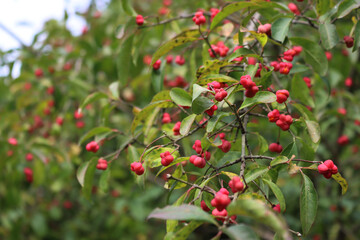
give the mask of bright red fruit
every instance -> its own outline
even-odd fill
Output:
[[[225,217],[226,218],[228,214],[226,209],[224,209],[221,211],[219,211],[219,210],[215,208],[212,212],[212,215],[216,217],[217,220],[221,221],[225,221]]]
[[[290,115],[280,114],[279,119],[276,121],[276,125],[280,127],[283,131],[285,131],[289,129],[291,124],[293,123],[293,120],[291,116]]]
[[[279,103],[282,103],[286,101],[289,96],[289,92],[287,90],[283,89],[284,90],[278,90],[276,93],[277,100],[275,100]]]
[[[228,195],[229,195],[229,193],[226,189],[222,188],[216,193],[214,199],[211,200],[211,205],[217,209],[217,210],[221,211],[223,210],[230,204],[231,200]]]
[[[213,116],[215,111],[219,108],[215,105],[214,104],[211,108],[205,111],[209,116]]]
[[[337,111],[338,113],[345,116],[347,112],[348,111],[344,108],[338,108]]]
[[[185,60],[183,56],[179,55],[178,54],[175,58],[175,62],[179,65],[184,65],[185,64]]]
[[[63,125],[64,119],[61,117],[57,117],[56,120],[55,120],[58,125],[61,126]]]
[[[348,136],[344,135],[343,135],[339,137],[337,141],[338,144],[342,146],[347,145],[349,143],[349,139]]]
[[[27,153],[25,159],[26,157],[26,161],[32,161],[33,160],[33,156],[32,153]]]
[[[142,175],[144,172],[144,168],[140,162],[133,162],[131,165],[131,171],[135,172],[138,175]]]
[[[308,88],[311,88],[312,84],[311,86],[311,79],[308,77],[303,77],[303,79],[306,84]]]
[[[206,204],[204,200],[202,200],[201,203],[201,207],[205,212],[209,212],[210,210],[210,209]]]
[[[217,54],[221,56],[221,57],[225,57],[227,54],[229,50],[229,48],[223,43],[225,42],[220,41],[215,45],[211,45],[211,49],[208,49],[208,50],[210,57],[214,58],[216,56],[213,53],[213,51]]]
[[[192,147],[199,155],[202,151],[201,141],[200,140],[196,140]]]
[[[77,110],[74,112],[74,117],[75,119],[79,119],[83,118],[83,113],[81,111]]]
[[[228,93],[222,88],[221,88],[217,90],[216,89],[215,99],[219,102],[220,102],[227,97]]]
[[[33,180],[33,172],[31,168],[25,167],[24,170],[24,172],[27,182],[31,183]]]
[[[171,152],[167,151],[165,152],[160,154],[161,159],[161,163],[163,166],[167,166],[173,162],[174,158],[170,153]]]
[[[18,144],[17,139],[15,138],[9,138],[8,141],[9,144],[15,146]]]
[[[345,79],[345,86],[347,87],[351,87],[353,85],[353,81],[352,78],[349,77]]]
[[[218,146],[219,150],[220,149],[225,153],[229,152],[231,148],[231,143],[229,141],[222,139],[221,142],[222,140],[222,145]]]
[[[140,26],[144,24],[144,19],[142,15],[137,15],[136,18],[136,24]]]
[[[220,10],[216,8],[212,8],[210,9],[211,15],[211,22],[215,16],[220,12]]]
[[[271,143],[269,146],[269,151],[272,152],[281,153],[283,149],[283,148],[280,144],[276,143]]]
[[[234,59],[233,60],[233,61],[240,62],[243,60],[243,57],[238,57]],[[234,50],[233,51],[233,52],[237,52],[235,51],[244,47],[242,46],[235,46]]]
[[[161,64],[161,60],[159,58],[153,65],[153,69],[156,70],[160,69]]]
[[[180,121],[176,123],[173,128],[173,132],[175,136],[180,135],[180,131],[181,123]]]
[[[319,165],[318,168],[319,173],[323,175],[324,177],[328,179],[331,178],[332,175],[338,173],[338,169],[336,165],[334,164],[332,160],[326,160],[324,163]]]
[[[273,210],[279,213],[281,213],[281,211],[280,204],[276,204],[273,208]]]
[[[271,36],[271,24],[267,23],[263,25],[259,25],[258,28],[258,33],[264,33],[268,35],[269,36]]]
[[[269,122],[275,122],[279,119],[280,115],[279,111],[276,109],[274,109],[274,110],[268,113],[268,116]]]
[[[206,23],[206,19],[205,16],[204,16],[202,11],[197,11],[195,14],[195,15],[192,19],[195,24],[197,25],[201,25]]]
[[[163,124],[170,123],[171,122],[171,118],[169,113],[164,113],[162,118],[162,122]]]
[[[39,78],[43,76],[43,70],[41,68],[37,68],[34,73],[36,77],[40,77]]]
[[[86,145],[86,149],[87,151],[96,153],[99,149],[99,146],[97,142],[96,141],[92,141],[90,142]]]
[[[244,183],[241,181],[240,177],[236,176],[232,178],[233,179],[229,181],[229,186],[231,189],[233,193],[239,192],[243,191],[244,187]]]
[[[292,12],[296,15],[300,15],[301,14],[296,4],[292,3],[289,3],[288,6],[289,10]]]
[[[98,164],[97,162],[96,168],[100,170],[106,170],[108,165],[107,160],[106,160],[102,158],[101,158],[99,159],[98,160]]]

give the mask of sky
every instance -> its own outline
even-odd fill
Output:
[[[69,17],[67,23],[68,27],[74,35],[79,35],[85,23],[83,19],[75,14],[76,11],[80,12],[84,12],[87,8],[91,0],[0,0],[0,24],[4,26],[16,35],[25,45],[30,45],[35,34],[39,32],[46,21],[50,19],[55,19],[59,20],[63,19],[64,11],[67,10]],[[0,28],[0,49],[4,51],[19,47],[20,43],[6,32]],[[97,0],[98,5],[100,8],[105,6],[106,0]],[[0,68],[0,76],[7,74],[7,68]]]
[[[40,31],[45,21],[54,18],[59,20],[63,18],[65,9],[68,11],[69,17],[68,25],[74,34],[80,33],[81,29],[85,24],[84,20],[74,14],[77,11],[84,11],[87,7],[89,3],[89,0],[0,0],[0,23],[11,31],[23,41],[26,45],[31,43],[34,35]],[[7,33],[0,28],[0,49],[6,50],[20,46],[19,43]]]

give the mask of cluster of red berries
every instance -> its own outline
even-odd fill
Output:
[[[165,152],[160,154],[161,159],[161,163],[163,166],[167,166],[173,162],[174,158],[170,153],[171,152],[167,151]]]
[[[170,123],[171,122],[171,118],[169,113],[164,113],[162,118],[162,122],[163,124]]]
[[[173,128],[173,132],[175,136],[180,135],[180,131],[181,123],[180,121],[176,123]]]
[[[206,150],[204,154],[203,151],[200,140],[196,140],[192,147],[200,156],[196,155],[192,155],[189,159],[190,163],[194,164],[194,166],[201,168],[205,167],[206,163],[206,160],[210,160],[211,156],[211,153],[207,151]]]
[[[334,164],[332,160],[326,160],[326,161],[318,166],[318,170],[320,174],[321,174],[326,178],[328,179],[331,178],[332,175],[338,173],[338,169],[336,165]]]
[[[87,151],[96,153],[99,149],[99,146],[97,142],[96,141],[92,141],[90,142],[86,145],[86,149]]]
[[[216,89],[215,92],[215,99],[219,102],[220,102],[227,97],[228,93],[222,88],[218,89]]]
[[[77,110],[74,113],[74,118],[77,120],[76,125],[77,128],[81,128],[85,126],[85,125],[84,121],[81,121],[81,120],[83,117],[83,113]]]
[[[278,70],[280,74],[288,75],[287,74],[289,73],[293,66],[292,63],[288,62],[280,62],[274,61],[269,64],[273,67],[274,67],[274,71],[277,72]]]
[[[212,214],[217,217],[218,220],[222,221],[226,220],[225,219],[228,215],[226,208],[229,204],[230,204],[231,200],[228,195],[229,195],[229,193],[225,188],[221,188],[215,195],[214,199],[211,200],[211,205],[216,208],[212,211]]]
[[[220,137],[219,138],[221,139],[222,143],[222,144],[217,147],[225,153],[229,152],[231,148],[231,143],[224,138],[226,137],[225,133],[221,133],[219,134],[214,138]]]
[[[192,19],[195,24],[197,25],[201,25],[206,23],[206,19],[205,16],[204,16],[202,11],[197,11],[195,14],[195,15]]]
[[[285,60],[290,62],[293,61],[293,58],[298,55],[302,52],[302,47],[300,46],[294,46],[293,48],[286,51],[284,53],[283,59],[285,59]]]
[[[283,147],[278,143],[271,143],[269,146],[269,151],[272,152],[281,153],[283,149]]]
[[[144,169],[143,165],[139,162],[133,162],[131,165],[131,171],[135,172],[135,174],[140,175],[142,175],[144,173]]]
[[[32,153],[27,153],[25,157],[26,161],[30,161],[29,162],[33,160],[33,156]]]
[[[283,89],[284,90],[278,90],[276,93],[276,97],[277,97],[276,101],[281,104],[281,103],[285,102],[288,98],[289,96],[289,92],[287,90]]]
[[[215,81],[212,82],[207,84],[208,87],[206,88],[209,90],[215,91],[220,89],[223,88],[227,87],[229,86],[225,83],[222,83]]]
[[[349,36],[344,36],[344,38],[343,38],[345,43],[347,47],[348,48],[349,48],[353,47],[354,43],[354,38]]]
[[[144,19],[142,15],[137,15],[136,18],[136,24],[140,26],[144,24]]]
[[[298,8],[296,4],[292,3],[289,3],[288,6],[289,10],[295,14],[296,15],[300,15],[301,13]]]
[[[99,159],[98,160],[98,164],[97,162],[96,168],[100,170],[106,170],[108,165],[107,160],[106,160],[102,158],[101,158]]]
[[[181,66],[182,65],[186,64],[185,63],[185,58],[183,56],[179,55],[178,54],[175,58],[175,63],[176,63]]]
[[[270,122],[275,122],[277,126],[278,126],[284,131],[288,130],[293,122],[293,120],[291,116],[290,115],[280,114],[278,110],[276,109],[274,109],[274,110],[268,113],[268,118]]]
[[[27,182],[31,183],[33,180],[33,172],[31,168],[25,167],[24,170],[24,172]]]
[[[220,41],[215,45],[211,45],[211,49],[210,47],[208,50],[210,57],[214,58],[216,57],[213,52],[213,51],[217,54],[222,57],[225,57],[227,54],[229,50],[229,48],[223,43],[225,42]]]
[[[239,192],[243,191],[244,187],[244,183],[241,181],[240,177],[236,176],[234,176],[229,182],[229,186],[231,189],[233,193]]]
[[[240,80],[240,84],[246,89],[245,94],[246,97],[251,98],[255,96],[255,95],[259,90],[260,89],[256,86],[255,82],[252,81],[250,76],[248,75],[243,75]]]
[[[264,33],[269,36],[271,36],[271,24],[267,23],[263,25],[259,25],[258,28],[258,33]]]

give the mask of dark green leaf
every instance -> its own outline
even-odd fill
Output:
[[[269,171],[268,167],[264,166],[260,166],[260,167],[253,169],[252,169],[245,174],[245,178],[246,182],[250,182],[256,179],[264,174]]]
[[[98,127],[91,129],[91,130],[81,137],[79,141],[79,145],[81,145],[85,141],[90,138],[96,135],[107,133],[109,133],[113,132],[113,129],[111,129],[107,127]]]
[[[84,182],[83,180],[84,184],[82,190],[82,192],[85,198],[89,200],[90,200],[91,195],[93,186],[93,182],[94,174],[95,172],[98,159],[96,158],[92,158],[89,162],[89,163],[85,171]]]
[[[192,104],[192,109],[193,113],[197,114],[201,114],[202,113],[206,110],[207,110],[215,104],[209,99],[205,97],[200,96],[195,99]]]
[[[360,2],[357,0],[345,0],[343,1],[342,1],[338,8],[338,10],[337,14],[338,18],[342,18],[349,14],[351,11],[355,9],[360,7]]]
[[[80,109],[83,109],[88,105],[100,99],[107,98],[108,98],[108,95],[102,92],[96,92],[94,93],[93,93],[85,98],[85,99],[80,106]]]
[[[283,156],[279,156],[277,157],[273,160],[270,162],[270,166],[272,167],[280,164],[286,163],[289,159],[287,157]]]
[[[189,93],[184,90],[180,88],[172,88],[170,92],[170,96],[173,101],[178,105],[183,106],[191,106],[192,102],[192,99]]]
[[[311,96],[310,97],[310,92],[305,82],[301,77],[299,74],[295,74],[291,82],[291,98],[300,100],[300,101],[306,105],[309,105],[310,107],[314,107],[315,105],[313,100]]]
[[[306,235],[309,231],[311,227],[315,220],[317,211],[318,204],[318,200],[317,193],[312,182],[309,177],[302,173],[303,179],[303,184],[301,189],[300,204],[300,218],[302,226],[303,234]]]
[[[281,43],[284,42],[285,38],[288,34],[290,24],[292,20],[292,18],[278,18],[271,26],[271,34],[272,38],[281,42]]]
[[[227,228],[223,228],[223,232],[231,239],[236,240],[258,240],[259,238],[256,234],[252,229],[252,228],[244,224],[236,224]]]
[[[252,106],[257,104],[264,103],[271,103],[276,101],[276,96],[274,93],[266,91],[260,91],[252,98],[246,98],[244,102],[242,104],[240,108],[241,109]]]
[[[182,120],[180,130],[180,134],[184,136],[185,135],[189,132],[194,121],[197,115],[196,114],[192,114],[188,116]]]
[[[323,45],[325,49],[329,50],[336,46],[339,41],[339,39],[338,34],[337,34],[335,25],[328,22],[321,24],[319,26],[320,39],[321,37],[322,45]]]
[[[286,206],[285,199],[281,190],[276,184],[264,178],[262,180],[268,185],[274,194],[276,198],[279,202],[282,213],[283,212],[286,210]]]

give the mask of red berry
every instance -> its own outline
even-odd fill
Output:
[[[276,72],[279,71],[280,67],[279,62],[275,61],[272,61],[270,64],[270,66],[274,67],[274,71]]]
[[[283,89],[284,90],[278,90],[276,93],[277,100],[275,100],[279,103],[282,103],[286,101],[289,96],[289,92],[287,90]]]
[[[272,152],[281,153],[283,149],[281,145],[277,143],[271,143],[269,146],[269,151]]]
[[[293,49],[295,52],[295,56],[299,55],[302,51],[303,50],[301,46],[294,46]]]
[[[340,114],[345,116],[347,112],[345,108],[338,108],[337,112]]]
[[[328,51],[325,52],[326,57],[328,60],[329,62],[332,58],[332,53]]]
[[[24,169],[24,173],[27,181],[30,183],[33,181],[33,172],[31,168],[25,167]]]
[[[170,153],[171,152],[167,151],[165,152],[160,154],[161,159],[161,163],[163,166],[167,166],[173,162],[174,158]]]
[[[206,212],[210,211],[209,207],[207,206],[204,200],[202,200],[201,203],[201,208]]]
[[[196,167],[203,168],[205,167],[206,163],[205,159],[200,157],[198,157],[194,159],[194,163],[193,163]]]
[[[220,89],[216,91],[215,98],[218,102],[220,102],[227,97],[228,94],[224,89],[220,88]]]
[[[307,77],[303,77],[304,82],[305,82],[309,89],[310,87],[311,89],[312,84],[311,86],[311,79]]]
[[[38,77],[42,77],[43,75],[43,70],[39,68],[38,67],[35,71],[35,76]]]
[[[281,211],[280,204],[278,204],[274,206],[273,209],[275,211],[279,213],[281,213]]]
[[[353,81],[352,78],[349,77],[345,79],[345,86],[347,87],[351,87],[353,85]]]
[[[276,121],[276,125],[278,126],[284,131],[288,130],[293,121],[292,117],[290,115],[286,115],[282,114],[278,117],[280,118]]]
[[[222,145],[218,146],[218,148],[219,148],[225,153],[229,152],[231,148],[231,143],[229,141],[222,139]]]
[[[64,125],[63,124],[64,119],[61,117],[57,117],[55,121],[56,121],[56,123],[60,126]]]
[[[280,115],[279,111],[276,109],[274,109],[274,110],[268,113],[268,116],[269,122],[275,122],[279,119]]]
[[[160,69],[161,64],[161,60],[159,58],[153,65],[153,69],[156,70]]]
[[[344,38],[343,38],[345,43],[347,47],[348,48],[349,48],[353,47],[354,43],[354,38],[353,38],[349,36],[344,36]]]
[[[77,110],[74,112],[74,117],[75,119],[79,119],[83,118],[83,113],[81,111]]]
[[[166,60],[167,64],[171,64],[173,60],[173,56],[172,55],[168,55],[166,58]]]
[[[239,192],[243,191],[244,187],[244,183],[241,181],[240,177],[236,176],[232,178],[233,179],[229,181],[229,186],[231,189],[233,193]]]
[[[301,14],[296,4],[292,3],[289,3],[288,6],[289,10],[292,12],[296,15],[300,15]]]
[[[212,212],[212,215],[217,217],[215,218],[220,221],[225,221],[225,217],[226,218],[228,214],[226,209],[224,209],[221,211],[219,211],[219,210],[215,208]]]
[[[332,174],[334,174],[338,173],[338,169],[336,165],[334,164],[332,160],[326,160],[322,165],[321,163],[318,167],[318,170],[320,174],[324,175],[324,177],[328,179],[331,178]]]
[[[85,125],[86,124],[82,121],[77,121],[76,123],[76,127],[79,128],[83,128]]]
[[[15,146],[18,144],[17,139],[15,138],[9,138],[8,141],[9,144]]]
[[[140,26],[144,24],[144,19],[142,15],[137,15],[136,18],[136,24]]]
[[[175,136],[180,135],[180,131],[181,123],[180,121],[178,122],[177,122],[173,128],[173,132]]]
[[[86,146],[86,149],[87,151],[96,153],[99,149],[99,146],[97,142],[93,141],[89,142]]]
[[[347,145],[349,143],[349,139],[348,136],[344,135],[343,135],[339,137],[337,141],[338,144],[342,146]]]
[[[204,16],[202,11],[197,11],[195,14],[195,15],[192,19],[195,24],[197,25],[201,25],[206,23],[206,19],[205,16]]]
[[[135,172],[138,175],[142,175],[144,172],[144,168],[140,162],[133,162],[131,165],[131,171]]]
[[[211,22],[215,16],[220,12],[220,10],[216,8],[212,8],[210,9],[211,15]]]
[[[25,159],[26,157],[26,161],[32,161],[33,160],[33,156],[32,153],[27,153]]]
[[[177,55],[175,58],[175,62],[179,65],[184,65],[185,64],[185,60],[183,56]]]
[[[97,162],[96,168],[100,170],[106,170],[108,165],[107,160],[106,160],[102,158],[101,158],[99,159],[98,160],[98,164]]]
[[[162,122],[163,124],[170,123],[171,122],[171,118],[169,113],[164,113],[163,115]]]

